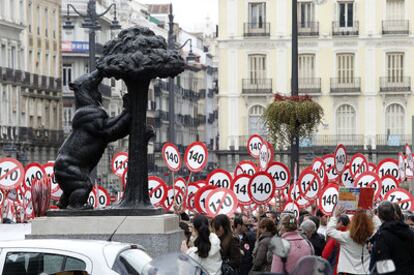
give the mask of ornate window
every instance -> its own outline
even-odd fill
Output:
[[[396,136],[400,136],[404,134],[405,116],[405,111],[403,107],[399,104],[390,104],[386,109],[385,116],[385,134],[388,135]]]
[[[348,104],[342,104],[336,111],[336,133],[339,138],[347,136],[355,135],[356,133],[356,113],[355,108]]]
[[[266,136],[266,130],[262,116],[265,110],[264,106],[258,105],[254,105],[254,106],[250,108],[249,112],[248,121],[248,125],[249,135],[256,134],[258,134],[262,136]]]

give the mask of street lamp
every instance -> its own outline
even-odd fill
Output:
[[[96,0],[89,0],[87,6],[87,10],[86,14],[83,14],[76,9],[72,4],[67,4],[67,20],[64,22],[63,29],[68,30],[73,30],[74,26],[70,19],[70,7],[77,14],[85,20],[82,24],[82,28],[85,28],[89,30],[89,71],[91,72],[96,69],[95,50],[95,31],[102,29],[100,25],[97,20],[106,14],[114,7],[114,16],[110,26],[111,29],[115,30],[122,28],[116,16],[116,4],[114,3],[109,6],[105,11],[99,14],[96,11]]]
[[[168,49],[173,50],[181,49],[188,43],[190,43],[190,50],[186,60],[188,64],[195,62],[196,58],[192,50],[192,39],[190,38],[185,41],[183,45],[176,47],[176,37],[174,33],[174,21],[173,9],[172,4],[170,4],[169,19],[168,43]],[[171,143],[175,144],[175,102],[174,83],[174,79],[170,77],[168,82],[169,100],[169,110],[168,114],[169,124],[168,138]]]

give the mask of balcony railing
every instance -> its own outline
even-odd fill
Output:
[[[408,35],[409,33],[409,20],[386,20],[382,21],[382,33],[385,34],[397,34]]]
[[[306,94],[320,94],[321,92],[321,78],[299,78],[299,93]]]
[[[335,94],[359,94],[361,91],[361,78],[357,77],[353,77],[349,78],[331,78],[330,82],[331,86],[331,93]]]
[[[381,77],[380,80],[380,92],[407,92],[411,91],[411,78],[409,77]]]
[[[270,36],[270,23],[258,22],[256,23],[245,23],[244,26],[244,36],[246,37],[265,36]]]
[[[324,146],[336,146],[337,144],[341,144],[351,146],[363,146],[364,144],[364,135],[360,135],[352,134],[350,135],[315,135],[310,137],[302,138],[300,141],[300,147]]]
[[[38,129],[22,127],[18,127],[0,126],[0,143],[7,142],[24,142],[30,144],[50,146],[56,146],[60,145],[63,141],[63,130],[56,130]]]
[[[298,35],[301,36],[319,36],[319,22],[298,22]]]
[[[245,94],[268,94],[272,93],[272,79],[243,79],[242,82],[242,93]]]
[[[349,26],[343,26],[345,25],[337,21],[333,21],[335,22],[332,22],[332,35],[335,36],[339,36],[358,35],[359,33],[359,21],[353,21],[352,24],[344,24]]]
[[[388,135],[377,135],[376,138],[376,145],[379,146],[402,146],[406,144],[411,144],[412,140],[410,139],[412,139],[411,135],[400,135],[390,134]]]

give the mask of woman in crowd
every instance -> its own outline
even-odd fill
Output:
[[[229,218],[225,214],[221,214],[217,216],[212,220],[212,227],[219,238],[221,242],[221,252],[223,263],[224,265],[228,265],[237,273],[239,270],[241,262],[241,253],[240,246],[238,238],[233,235]]]
[[[273,256],[271,268],[271,272],[280,273],[291,273],[298,262],[301,258],[305,256],[309,256],[314,254],[313,248],[311,244],[299,234],[298,229],[297,222],[294,214],[290,213],[283,213],[281,217],[279,229],[279,233],[281,237],[289,242],[290,246],[289,251],[286,257],[281,258],[280,256],[274,255]]]
[[[220,272],[222,263],[220,252],[220,241],[216,234],[210,232],[208,219],[202,215],[197,215],[193,221],[192,236],[194,240],[194,247],[188,248],[183,241],[181,252],[186,253],[203,267],[207,271],[209,275],[217,275],[222,273]]]
[[[276,227],[274,222],[268,218],[265,218],[260,221],[258,231],[259,236],[258,236],[253,253],[253,265],[251,274],[255,274],[257,272],[269,272],[271,268],[271,261],[268,261],[267,253],[269,248],[269,246],[271,239],[276,233]]]
[[[366,210],[358,209],[352,218],[349,228],[349,231],[342,232],[336,228],[338,221],[338,217],[345,213],[345,209],[341,206],[337,206],[334,212],[334,216],[330,220],[327,227],[327,235],[340,243],[340,249],[337,270],[338,274],[344,273],[349,274],[369,274],[369,269],[370,255],[367,248],[367,242],[374,233],[375,227],[371,215]]]

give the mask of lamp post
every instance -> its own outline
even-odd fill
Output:
[[[291,61],[292,65],[291,72],[291,97],[298,96],[298,38],[298,34],[297,11],[297,0],[292,0],[292,52]],[[299,169],[299,137],[297,134],[291,138],[291,172],[293,178],[295,178],[294,175],[298,175]]]
[[[114,3],[109,6],[104,12],[98,14],[96,11],[96,0],[89,0],[87,5],[87,9],[86,14],[83,14],[76,9],[72,4],[67,4],[67,20],[64,22],[63,29],[68,30],[73,30],[74,26],[70,19],[70,8],[77,14],[85,20],[82,24],[82,28],[85,28],[89,30],[89,73],[96,69],[95,45],[96,31],[101,29],[98,19],[102,17],[106,14],[114,7],[114,16],[110,26],[111,29],[115,30],[121,28],[116,16],[116,4]]]
[[[169,142],[175,144],[175,136],[176,138],[175,131],[175,98],[174,83],[174,79],[170,77],[168,81],[169,103],[169,108],[168,117],[169,123],[168,136]],[[168,43],[168,49],[173,50],[182,49],[188,42],[190,45],[190,51],[186,59],[188,63],[195,61],[195,56],[192,51],[192,39],[190,38],[185,41],[183,45],[176,47],[176,37],[174,33],[174,22],[173,7],[170,3],[169,16],[169,20]]]

